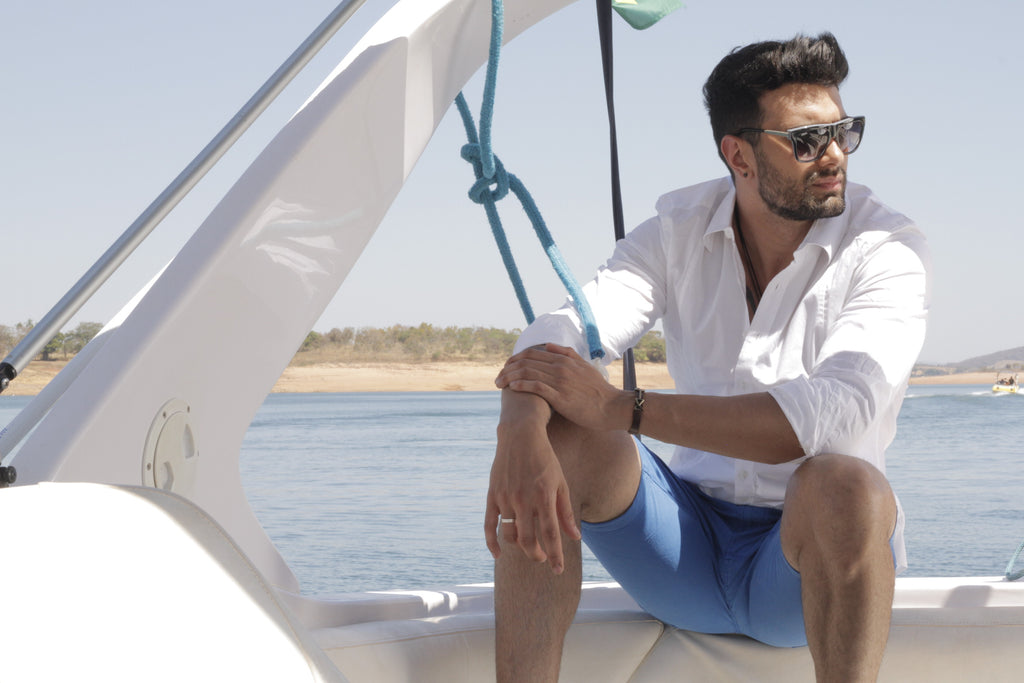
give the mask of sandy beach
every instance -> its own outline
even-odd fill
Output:
[[[471,391],[484,391],[495,390],[493,382],[502,365],[498,363],[439,362],[435,363],[390,363],[322,364],[303,366],[292,366],[286,369],[274,387],[275,392],[311,393],[324,392]],[[65,361],[34,361],[10,385],[3,395],[35,395],[66,365]],[[992,385],[996,375],[990,371],[916,377],[911,380],[911,384],[931,384]],[[667,389],[673,387],[665,364],[643,364],[637,365],[638,385],[652,390]],[[621,385],[621,366],[617,363],[610,367],[611,382]]]
[[[503,365],[498,363],[440,362],[415,364],[330,364],[287,368],[275,386],[274,392],[361,391],[481,391],[495,390],[494,380]],[[670,389],[672,385],[665,364],[640,364],[637,369],[638,383],[651,389]],[[608,370],[613,383],[621,384],[621,363],[615,363]]]
[[[964,373],[913,377],[910,382],[911,385],[942,385],[947,384],[970,385],[983,385],[990,386],[995,383],[996,377],[996,373],[992,372],[970,372]]]

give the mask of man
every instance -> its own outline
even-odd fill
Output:
[[[908,377],[924,339],[928,283],[925,239],[911,221],[887,208],[865,187],[846,184],[847,159],[860,143],[865,121],[845,111],[837,88],[849,72],[846,59],[832,34],[737,48],[716,67],[703,88],[715,139],[731,176],[662,196],[656,214],[618,244],[613,257],[585,289],[608,356],[618,356],[661,319],[677,394],[618,391],[587,361],[579,317],[571,304],[529,326],[496,382],[504,393],[485,522],[487,542],[496,559],[496,644],[499,681],[556,681],[563,640],[580,598],[580,537],[616,579],[651,614],[676,627],[712,633],[742,633],[775,646],[809,645],[819,681],[874,681],[887,642],[895,573],[904,563],[902,516],[884,474],[884,449],[891,442]],[[663,463],[630,435],[639,434],[677,445],[670,466]]]

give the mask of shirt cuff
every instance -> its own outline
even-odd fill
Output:
[[[815,433],[815,426],[813,420],[810,425],[806,425],[806,415],[818,414],[816,410],[808,410],[808,403],[813,400],[814,393],[810,381],[807,377],[801,376],[769,389],[768,393],[772,396],[789,422],[800,444],[805,456],[816,454],[818,445]]]
[[[588,359],[590,354],[586,341],[576,322],[563,310],[540,316],[522,332],[514,347],[514,353],[518,353],[528,348],[547,343],[552,343],[574,349],[583,358]]]

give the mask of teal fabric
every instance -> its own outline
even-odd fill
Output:
[[[682,6],[681,0],[612,0],[612,8],[635,29],[645,29],[653,25],[669,14]]]

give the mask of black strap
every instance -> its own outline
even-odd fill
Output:
[[[614,228],[614,234],[616,241],[624,238],[625,234],[620,182],[613,86],[612,12],[611,0],[597,0],[597,15],[602,57],[602,61],[609,126],[611,165],[612,204]],[[634,390],[637,385],[633,349],[628,349],[623,356],[623,387],[628,390]]]
[[[597,0],[598,21],[602,58],[603,73],[609,126],[611,165],[612,201],[615,240],[619,240],[625,236],[620,184],[616,123],[615,116],[613,73],[612,16],[611,0]]]

